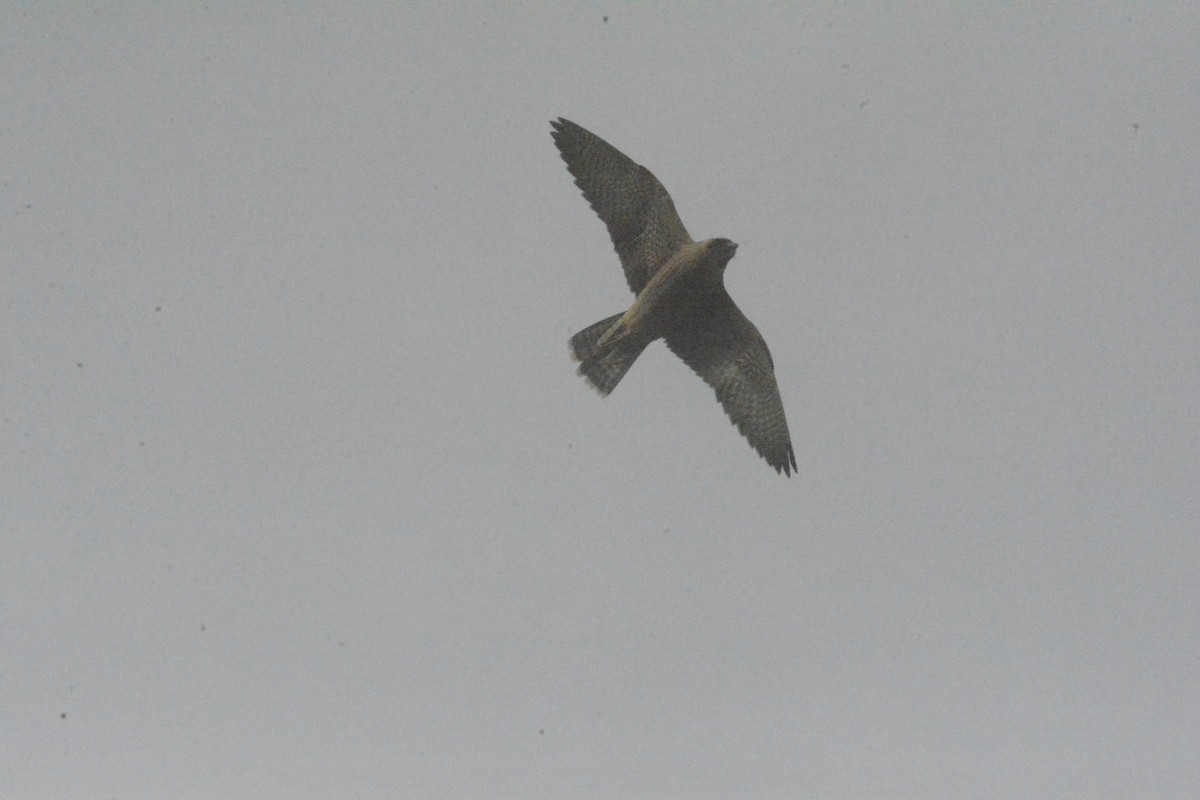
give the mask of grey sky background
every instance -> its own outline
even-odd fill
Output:
[[[621,5],[242,7],[194,4],[43,7],[9,5],[0,14],[0,289],[5,380],[0,385],[0,795],[13,798],[450,797],[1196,798],[1200,792],[1200,15],[1195,6],[779,6],[737,10]],[[606,232],[573,185],[550,140],[548,120],[561,114],[589,128],[656,172],[695,237],[727,236],[742,245],[726,276],[730,292],[770,343],[801,471],[791,481],[775,475],[730,426],[709,388],[658,344],[603,401],[572,373],[567,336],[631,302]]]

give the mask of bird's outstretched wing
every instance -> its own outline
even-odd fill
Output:
[[[773,364],[767,345],[755,327],[741,312],[726,294],[712,307],[676,326],[664,336],[668,347],[712,387],[731,420],[754,449],[777,471],[790,475],[797,467],[779,391],[773,372]]]
[[[569,120],[561,118],[551,122],[554,141],[582,193],[605,224],[621,261],[629,287],[638,294],[653,274],[679,247],[692,241],[678,215],[668,192],[649,170],[637,164],[602,139]]]

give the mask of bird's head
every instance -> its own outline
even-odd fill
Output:
[[[720,269],[723,269],[734,255],[739,245],[726,238],[715,238],[707,241],[706,246],[708,257],[714,265]]]

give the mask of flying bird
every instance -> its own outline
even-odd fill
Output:
[[[630,287],[637,297],[628,310],[599,321],[571,337],[570,346],[580,374],[603,396],[610,394],[648,344],[658,338],[715,390],[716,396],[739,431],[772,468],[789,476],[797,467],[769,350],[762,336],[731,299],[723,284],[725,268],[737,249],[736,243],[722,237],[696,242],[688,234],[668,193],[654,175],[598,136],[562,117],[552,123],[552,138],[582,194],[607,227]]]

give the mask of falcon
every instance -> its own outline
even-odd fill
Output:
[[[627,311],[610,316],[576,333],[570,340],[571,355],[579,362],[578,372],[604,397],[611,393],[649,343],[659,338],[712,388],[728,416],[748,442],[775,470],[789,476],[797,467],[769,349],[757,329],[738,308],[724,287],[724,272],[738,245],[722,237],[696,242],[689,236],[666,189],[649,171],[588,130],[562,117],[552,122],[552,138],[582,194],[606,226],[635,299]]]

